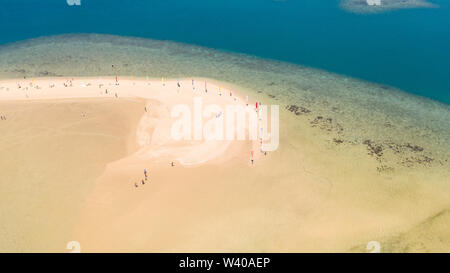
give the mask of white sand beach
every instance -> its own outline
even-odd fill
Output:
[[[291,110],[280,112],[280,148],[265,155],[259,151],[257,141],[215,141],[173,140],[169,133],[173,120],[169,110],[176,104],[192,105],[194,98],[202,97],[204,104],[235,104],[253,108],[257,100],[269,105],[277,102],[262,94],[224,82],[201,78],[180,80],[170,79],[147,79],[128,77],[112,77],[91,78],[36,78],[0,80],[0,113],[6,117],[0,123],[2,138],[0,143],[1,189],[1,251],[36,251],[67,252],[66,245],[70,240],[80,242],[82,252],[155,251],[167,252],[244,251],[296,252],[301,251],[365,251],[366,242],[380,240],[386,251],[404,251],[395,241],[400,238],[409,251],[448,251],[450,236],[446,231],[449,204],[448,191],[448,171],[437,165],[379,173],[379,163],[367,154],[366,147],[341,144],[322,145],[330,137],[312,127],[303,127]],[[438,231],[439,240],[421,240],[419,234],[425,230],[428,234]],[[249,159],[251,150],[255,151],[254,166]],[[244,99],[249,95],[249,107]],[[208,93],[204,87],[206,80]]]
[[[46,181],[50,185],[32,184],[30,192],[39,191],[43,188],[65,185],[70,182],[75,187],[94,187],[88,197],[85,206],[95,206],[102,203],[104,198],[116,192],[118,200],[130,201],[115,208],[130,207],[143,192],[150,194],[164,181],[175,183],[185,180],[181,174],[176,174],[178,169],[199,167],[206,164],[221,165],[236,162],[246,168],[251,168],[251,151],[259,151],[257,141],[200,140],[184,141],[173,140],[171,136],[171,126],[175,119],[170,116],[170,110],[174,105],[181,104],[192,106],[195,98],[201,98],[204,105],[213,104],[219,106],[234,105],[242,105],[248,108],[255,107],[253,102],[248,104],[233,91],[202,79],[196,83],[192,80],[155,80],[102,78],[70,79],[33,79],[0,81],[0,99],[5,120],[2,119],[2,132],[7,128],[4,150],[11,149],[12,141],[18,141],[17,145],[30,144],[29,152],[19,149],[22,154],[17,155],[17,161],[5,160],[10,167],[11,177],[19,176],[28,182],[31,173],[41,176],[48,173],[47,168],[56,168],[53,161],[42,161],[38,152],[32,153],[41,141],[56,141],[53,157],[64,158],[61,168],[62,176],[46,177]],[[105,168],[99,176],[85,177],[86,173],[92,167],[101,165]],[[15,186],[22,188],[22,180],[4,186],[12,191],[16,190]],[[141,184],[144,168],[151,174],[146,185]],[[89,215],[94,211],[94,219],[99,220],[98,212],[89,207],[84,212]],[[24,157],[37,159],[22,169]],[[90,220],[87,224],[89,234],[93,233],[92,227],[100,227]],[[35,113],[27,125],[21,123],[28,117],[25,113]],[[85,151],[86,159],[80,158],[80,153],[73,159],[70,154]],[[16,219],[13,228],[22,226],[24,219]],[[71,182],[66,181],[67,176],[73,177],[74,172],[78,180]],[[38,213],[33,213],[33,221],[45,216]],[[54,189],[48,189],[49,193],[48,198],[54,199]],[[51,155],[51,149],[41,154],[46,158]],[[16,214],[6,206],[3,210],[12,215]],[[10,230],[6,229],[4,240],[8,240]],[[254,160],[261,158],[261,153],[254,153]],[[71,198],[72,193],[68,192],[63,198]],[[78,226],[78,219],[69,219]],[[168,180],[168,173],[176,175]],[[62,234],[72,233],[66,230],[61,230]],[[115,107],[114,113],[105,113]],[[73,165],[64,161],[73,160]],[[7,250],[9,244],[2,244]],[[64,218],[58,219],[63,222],[68,220]],[[99,150],[91,147],[98,145]],[[77,207],[82,204],[73,204]],[[85,218],[83,213],[81,219]]]

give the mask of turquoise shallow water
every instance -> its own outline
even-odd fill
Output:
[[[450,1],[433,1],[440,5],[440,9],[424,9],[404,10],[372,15],[361,15],[349,13],[340,9],[338,0],[305,0],[299,1],[241,0],[164,0],[134,1],[107,0],[82,0],[82,5],[78,7],[67,5],[65,0],[3,0],[0,12],[0,44],[42,36],[67,33],[100,33],[176,41],[304,65],[399,88],[408,92],[450,104],[450,15]]]
[[[89,34],[83,35],[67,35],[46,37],[10,44],[0,48],[0,78],[46,77],[118,75],[178,78],[179,77],[206,77],[229,82],[253,91],[252,97],[255,96],[264,103],[277,104],[288,114],[294,116],[300,126],[312,127],[323,133],[332,145],[362,146],[370,151],[382,149],[383,154],[393,154],[388,158],[380,160],[380,164],[393,168],[439,166],[447,166],[450,162],[450,109],[448,105],[432,100],[412,95],[396,89],[307,67],[240,54],[231,53],[179,43],[130,37]]]
[[[382,204],[382,211],[399,219],[419,218],[435,203],[443,202],[442,208],[411,231],[384,239],[384,229],[376,228],[377,241],[380,236],[384,251],[436,250],[433,244],[435,238],[447,251],[448,241],[443,230],[448,230],[448,183],[450,175],[450,110],[448,88],[449,41],[448,2],[443,0],[440,10],[407,10],[374,15],[355,15],[338,9],[337,1],[310,0],[277,2],[260,0],[239,1],[233,0],[195,1],[168,0],[130,1],[135,6],[122,6],[121,1],[83,0],[82,7],[68,7],[63,0],[3,0],[0,18],[0,79],[30,77],[100,76],[181,77],[208,77],[238,85],[237,92],[248,94],[264,103],[281,105],[281,137],[279,153],[274,153],[282,163],[292,159],[283,151],[309,155],[303,142],[312,144],[320,152],[320,172],[308,168],[300,157],[295,157],[298,168],[330,179],[333,193],[343,194],[358,208],[372,208],[371,204]],[[297,173],[283,168],[283,173],[270,183],[271,192],[275,186],[287,188],[284,177]],[[305,195],[293,193],[294,200],[283,195],[279,202],[295,204]],[[363,172],[374,175],[373,180],[358,179]],[[344,183],[340,184],[336,174],[345,175]],[[365,252],[366,240],[356,250]],[[0,92],[15,92],[5,88],[0,84]],[[84,34],[79,33],[110,33],[115,35]],[[347,194],[346,187],[353,187],[351,194]],[[433,241],[423,234],[434,234]],[[39,36],[43,37],[24,41],[20,40]],[[62,33],[77,34],[51,36]],[[344,212],[354,209],[346,206]],[[179,42],[162,41],[162,38]]]

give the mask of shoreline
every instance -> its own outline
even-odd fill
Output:
[[[113,63],[119,75],[145,71],[152,75],[167,75],[186,79],[189,87],[191,77],[180,77],[187,74],[216,79],[224,86],[268,104],[280,104],[280,148],[261,161],[249,172],[248,156],[238,145],[228,150],[234,157],[186,168],[176,164],[175,170],[168,163],[170,154],[150,167],[143,163],[135,164],[131,161],[113,161],[102,175],[96,177],[94,185],[84,196],[77,224],[73,226],[76,239],[83,239],[84,249],[96,251],[192,251],[225,249],[231,251],[351,251],[355,249],[362,251],[367,240],[387,242],[401,233],[420,232],[431,218],[450,207],[450,200],[444,193],[449,191],[446,179],[449,175],[446,149],[448,106],[391,92],[380,87],[331,74],[257,59],[240,59],[235,56],[214,52],[218,55],[197,54],[196,48],[178,48],[171,44],[166,48],[152,47],[153,41],[146,47],[131,48],[123,55],[120,47],[111,43],[116,39],[125,46],[128,39],[110,37],[111,42],[101,42],[101,36],[93,35],[99,41],[86,44],[81,41],[55,42],[49,51],[44,42],[32,50],[43,54],[43,60],[21,61],[20,54],[6,59],[16,64],[9,69],[24,69],[27,73],[42,72],[69,74],[111,73]],[[109,98],[113,105],[103,105],[116,115],[114,119],[107,118],[106,112],[99,111],[93,118],[76,122],[88,133],[96,130],[95,119],[104,120],[100,127],[115,123],[125,110],[114,107],[125,103],[119,93],[119,99]],[[32,116],[26,116],[11,132],[21,133],[31,126],[30,141],[42,135]],[[140,191],[134,191],[133,184],[139,182],[145,167],[150,169],[152,182]],[[11,104],[8,109],[20,113],[27,104],[25,100],[5,102],[0,99],[0,107]],[[77,138],[50,142],[49,147],[56,149],[59,145],[78,144]],[[30,162],[45,155],[48,162],[55,155],[42,153],[22,154]],[[49,106],[49,116],[65,117],[64,107],[53,109]],[[127,104],[127,112],[133,110],[133,120],[142,117],[142,110]],[[88,98],[80,109],[94,109],[97,102]],[[429,250],[438,249],[435,241],[419,240]],[[413,252],[418,250],[415,238],[404,242]],[[117,124],[134,134],[137,130],[129,128],[130,122],[122,121]],[[82,93],[89,89],[98,90],[98,86],[80,88],[81,80],[75,80]],[[27,196],[24,192],[13,196],[14,204]],[[62,59],[62,63],[46,64],[55,56]],[[93,145],[91,149],[94,155],[104,151]],[[389,245],[384,251],[396,251],[396,245]],[[44,129],[53,139],[50,128],[54,125],[50,124]],[[75,162],[80,169],[90,162]],[[36,107],[48,106],[41,101],[36,101]],[[44,185],[60,185],[50,179]],[[3,145],[20,149],[8,141]],[[69,55],[71,67],[63,62]],[[65,195],[60,191],[54,199]],[[445,227],[445,217],[439,220]],[[104,51],[113,55],[104,57]],[[91,77],[94,83],[98,77]]]
[[[78,37],[82,37],[87,40],[85,42],[93,44],[100,43],[112,43],[119,39],[123,43],[130,42],[134,46],[147,49],[149,43],[161,46],[166,44],[170,46],[170,50],[174,50],[179,47],[188,47],[195,51],[209,51],[223,55],[229,55],[234,58],[242,57],[250,60],[253,62],[261,62],[273,69],[274,67],[281,66],[294,71],[305,71],[325,77],[330,78],[337,82],[344,80],[362,86],[367,86],[372,89],[391,95],[408,99],[415,103],[427,103],[436,104],[449,108],[450,104],[440,100],[409,92],[400,88],[386,84],[371,81],[349,75],[295,63],[268,58],[265,58],[249,54],[224,51],[200,45],[192,45],[187,43],[170,40],[160,40],[131,36],[120,36],[109,34],[83,33],[70,33],[47,36],[40,36],[23,40],[11,42],[6,44],[0,45],[0,55],[2,50],[16,50],[25,49],[29,46],[36,46],[45,45],[49,39],[68,39],[63,43],[69,43],[73,40],[78,41]],[[0,80],[11,80],[16,79],[20,80],[24,75],[28,78],[65,78],[69,77],[76,78],[94,78],[99,75],[92,76],[87,73],[78,73],[83,70],[77,70],[77,74],[73,72],[59,75],[49,71],[40,72],[17,69],[10,75],[0,73]],[[150,73],[150,75],[158,75],[151,79],[157,79],[163,76],[171,79],[180,78],[186,78],[209,79],[213,81],[224,82],[249,90],[253,89],[248,86],[242,86],[242,82],[231,82],[218,77],[202,76],[206,73],[190,74],[192,73],[184,73],[180,75],[173,75],[173,73],[163,74],[159,73]],[[135,74],[129,73],[125,67],[119,67],[116,69],[126,69],[122,70],[106,69],[108,73],[98,74],[105,78],[118,76],[123,77],[133,77],[145,79],[146,75],[146,69],[142,69]],[[18,75],[21,74],[21,77],[11,75]]]

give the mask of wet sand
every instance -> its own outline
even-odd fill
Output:
[[[0,143],[0,164],[1,168],[0,185],[0,216],[0,251],[65,252],[67,242],[73,240],[73,234],[79,211],[87,195],[95,184],[96,178],[101,175],[107,163],[125,156],[132,147],[128,147],[129,133],[137,123],[136,117],[140,114],[144,103],[139,100],[132,99],[116,101],[110,98],[101,99],[76,99],[33,101],[0,101],[0,109],[8,119],[0,122],[0,130],[2,137]]]

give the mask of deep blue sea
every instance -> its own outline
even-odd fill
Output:
[[[287,0],[283,1],[263,0],[81,0],[81,6],[69,6],[65,0],[0,0],[0,44],[42,36],[69,33],[100,33],[169,40],[247,54],[304,65],[400,88],[405,91],[450,104],[450,0],[432,1],[440,5],[440,9],[415,9],[368,15],[352,14],[340,9],[337,0]]]

